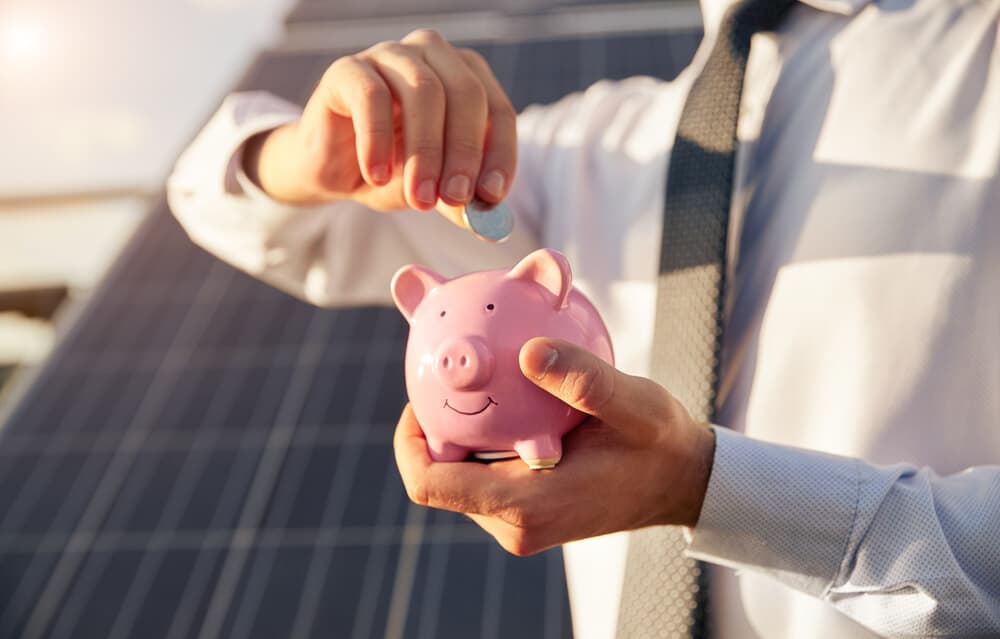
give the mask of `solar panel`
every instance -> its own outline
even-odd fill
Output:
[[[406,396],[401,365],[407,327],[395,309],[369,308],[326,310],[310,307],[235,271],[192,245],[161,203],[149,217],[0,434],[0,638],[73,637],[147,638],[280,637],[569,637],[571,633],[561,555],[557,549],[529,558],[510,557],[466,518],[409,504],[392,460],[391,433]],[[480,46],[518,106],[553,99],[599,78],[645,73],[671,78],[691,56],[699,34],[684,32]],[[266,89],[302,102],[332,55],[264,54],[241,83],[241,88]]]

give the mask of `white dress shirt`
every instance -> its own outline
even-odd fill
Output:
[[[775,33],[754,36],[741,105],[718,421],[716,458],[703,512],[689,548],[694,556],[738,570],[715,570],[713,612],[720,637],[760,637],[1000,636],[1000,176],[1000,1],[802,0]],[[672,83],[643,78],[601,83],[550,106],[529,108],[519,119],[520,166],[508,202],[519,216],[514,240],[487,246],[432,213],[378,214],[347,202],[305,209],[276,204],[253,187],[239,169],[241,144],[252,134],[297,117],[299,108],[262,93],[232,95],[179,162],[168,186],[172,208],[195,241],[242,269],[317,304],[388,303],[390,275],[402,264],[417,261],[447,274],[513,263],[538,245],[561,249],[574,267],[575,282],[598,306],[612,333],[619,369],[639,375],[648,373],[667,161],[683,101],[707,54],[727,0],[705,0],[706,40],[692,64]],[[621,534],[570,544],[565,549],[576,637],[613,637],[628,537]]]

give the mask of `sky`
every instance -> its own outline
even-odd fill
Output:
[[[292,0],[0,0],[0,202],[5,198],[127,189],[158,190],[175,158],[261,48],[278,40],[283,17]]]

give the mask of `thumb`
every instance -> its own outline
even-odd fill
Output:
[[[533,338],[524,344],[520,350],[519,363],[523,374],[536,385],[579,411],[613,424],[635,420],[635,406],[629,406],[628,398],[636,394],[635,384],[646,381],[625,374],[584,348],[565,341],[546,338]]]

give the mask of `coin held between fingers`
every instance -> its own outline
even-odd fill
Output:
[[[481,239],[492,242],[501,242],[507,239],[512,232],[514,223],[512,211],[504,203],[490,204],[478,198],[473,198],[462,210],[465,223],[475,235]]]

